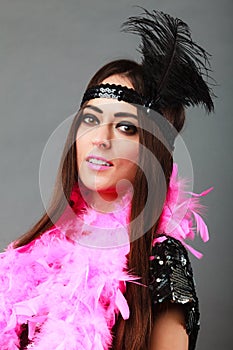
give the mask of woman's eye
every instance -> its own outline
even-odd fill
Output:
[[[84,124],[93,125],[98,125],[99,123],[99,122],[98,118],[93,115],[89,114],[86,114],[82,116],[82,122],[86,123]]]
[[[121,130],[123,132],[129,135],[135,135],[138,131],[137,127],[133,124],[128,122],[121,122],[117,124],[117,128]]]

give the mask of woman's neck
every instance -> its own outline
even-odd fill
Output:
[[[108,213],[113,212],[120,206],[122,206],[123,203],[127,202],[127,203],[131,202],[133,194],[131,188],[129,188],[119,191],[93,191],[88,189],[84,187],[81,187],[80,190],[83,198],[89,207],[93,208],[97,211],[104,213]]]
[[[88,205],[98,211],[105,213],[112,212],[121,204],[123,196],[125,195],[125,193],[107,192],[102,193],[104,192],[89,191],[87,198],[85,199]]]

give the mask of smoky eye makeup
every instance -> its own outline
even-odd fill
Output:
[[[128,135],[133,135],[137,134],[138,130],[137,126],[132,123],[128,121],[121,121],[116,124],[116,128],[120,130],[122,132]]]
[[[131,111],[124,110],[122,111],[118,111],[114,113],[115,112],[112,113],[111,122],[115,127],[117,129],[124,134],[129,135],[135,135],[138,131],[138,118],[137,114],[131,113]],[[82,125],[83,124],[89,126],[96,126],[100,124],[101,124],[100,115],[104,116],[105,112],[104,110],[100,109],[100,107],[99,106],[91,105],[86,105],[83,109],[82,113],[80,117]],[[113,116],[113,121],[112,119]]]

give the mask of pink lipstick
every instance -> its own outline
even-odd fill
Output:
[[[102,157],[91,155],[86,158],[86,159],[88,167],[93,170],[106,170],[113,166],[112,162]]]

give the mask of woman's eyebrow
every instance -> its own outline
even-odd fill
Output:
[[[137,115],[132,113],[126,112],[118,112],[114,114],[114,117],[130,117],[138,120],[138,119]],[[104,113],[103,110],[102,111],[99,107],[92,105],[88,105],[83,108],[89,108],[97,112],[102,114]]]
[[[103,113],[103,111],[99,108],[95,106],[92,105],[88,105],[86,106],[82,109],[89,108],[99,113]]]
[[[124,112],[117,112],[119,113],[115,113],[114,116],[115,117],[129,117],[134,118],[138,120],[138,119],[137,115],[133,114],[134,113]]]

